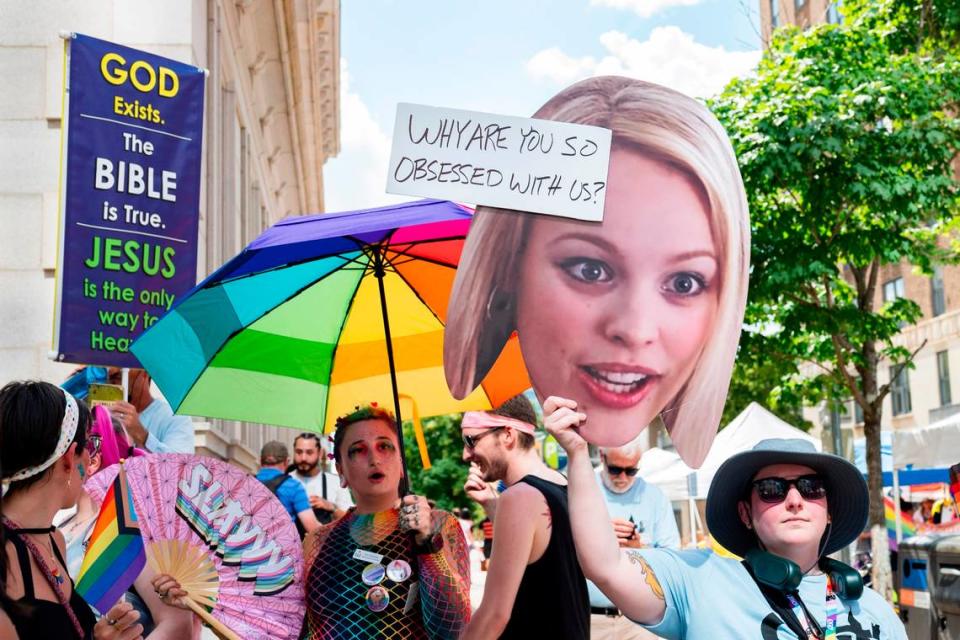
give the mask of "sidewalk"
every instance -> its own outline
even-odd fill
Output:
[[[482,549],[474,546],[470,550],[471,588],[470,592],[471,610],[476,611],[482,601],[487,573],[479,568],[483,555]]]

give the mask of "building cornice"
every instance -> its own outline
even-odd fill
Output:
[[[323,163],[339,151],[339,0],[235,0],[223,2],[226,54],[232,68],[227,76],[238,92],[238,110],[252,137],[257,176],[269,210],[268,225],[286,216],[323,211]]]

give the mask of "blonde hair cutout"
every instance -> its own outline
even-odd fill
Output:
[[[722,413],[740,335],[748,285],[750,234],[747,201],[737,162],[726,132],[707,108],[695,100],[663,86],[625,77],[605,76],[583,80],[558,93],[533,115],[537,118],[605,127],[613,131],[612,147],[634,151],[684,172],[701,188],[709,206],[711,231],[719,256],[720,287],[717,314],[710,335],[686,384],[661,412],[661,417],[686,464],[697,468],[705,458]],[[449,389],[456,398],[463,399],[483,380],[516,326],[513,279],[518,271],[532,214],[478,206],[456,276],[448,310],[444,341],[444,367]],[[712,430],[710,438],[703,437],[704,430]]]

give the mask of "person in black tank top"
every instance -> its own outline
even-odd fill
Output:
[[[8,613],[19,635],[24,638],[70,638],[78,635],[67,609],[59,603],[36,597],[28,547],[18,532],[9,530],[4,524],[5,537],[14,545],[25,592],[23,597],[11,603]],[[91,634],[97,619],[85,601],[75,590],[71,589],[71,595],[67,605],[78,621],[85,634]],[[51,532],[49,541],[58,562],[64,567],[66,566]],[[62,567],[59,571],[66,571]]]
[[[60,509],[72,507],[80,494],[89,458],[85,448],[90,417],[88,407],[57,387],[43,381],[11,382],[0,390],[0,478],[9,482],[9,489],[0,501],[0,602],[21,639],[41,638],[110,640],[139,637],[143,628],[136,623],[138,615],[128,603],[116,604],[98,622],[87,603],[73,588],[62,553],[63,538],[52,525],[54,514]]]
[[[465,489],[470,497],[483,505],[494,526],[493,550],[483,599],[464,635],[464,639],[499,637],[505,639],[542,637],[554,640],[579,640],[589,638],[589,601],[585,578],[578,564],[570,526],[565,479],[542,462],[533,446],[536,415],[526,397],[516,396],[492,413],[468,412],[461,423],[464,443],[464,460],[472,463]],[[511,486],[498,498],[488,483],[503,480]]]
[[[532,475],[528,475],[518,481],[532,486],[543,494],[549,508],[552,523],[550,539],[546,550],[540,558],[527,566],[518,589],[510,619],[500,639],[541,637],[550,638],[589,638],[589,600],[585,577],[578,563],[570,525],[566,487]],[[545,612],[545,615],[530,615],[534,612]]]

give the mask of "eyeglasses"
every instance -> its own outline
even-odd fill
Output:
[[[100,452],[102,443],[102,436],[98,435],[89,435],[86,442],[85,447],[87,452],[91,457],[95,455]]]
[[[639,471],[639,467],[624,467],[606,464],[606,468],[610,476],[617,476],[623,473],[630,477],[636,476]]]
[[[808,500],[814,500],[826,498],[826,487],[824,479],[817,475],[804,475],[791,480],[779,477],[771,477],[755,480],[752,484],[755,489],[760,500],[767,503],[778,503],[785,500],[791,486],[795,486],[803,499]]]
[[[474,436],[463,434],[462,437],[464,446],[469,449],[475,449],[479,440],[488,435],[497,431],[504,429],[506,427],[500,426],[491,428],[488,430],[477,435],[472,435]]]

